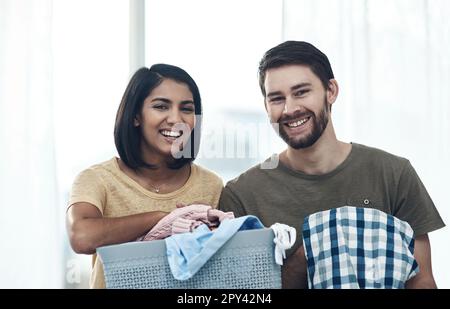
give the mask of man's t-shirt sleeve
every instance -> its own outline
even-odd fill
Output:
[[[399,179],[397,195],[395,205],[393,211],[394,216],[409,223],[414,231],[416,237],[444,227],[445,225],[425,187],[409,161],[407,161],[402,171]]]
[[[244,209],[243,204],[235,193],[232,189],[229,184],[227,184],[222,191],[219,202],[219,210],[226,212],[230,211],[234,213],[235,217],[239,217],[242,216],[247,215],[246,211]]]

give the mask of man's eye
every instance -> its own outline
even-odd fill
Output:
[[[310,91],[308,90],[300,90],[294,93],[295,96],[301,96],[307,93],[308,92]]]
[[[278,103],[282,101],[283,101],[284,98],[282,97],[274,97],[270,99],[269,102],[274,103]]]

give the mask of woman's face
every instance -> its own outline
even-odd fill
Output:
[[[195,108],[192,93],[187,85],[170,79],[164,79],[160,85],[156,87],[144,101],[140,115],[136,117],[134,125],[140,127],[143,138],[141,148],[145,155],[159,155],[163,157],[171,156],[180,151],[180,146],[185,145],[189,137],[191,131],[195,125]]]

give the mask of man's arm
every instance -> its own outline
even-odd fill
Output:
[[[282,289],[308,289],[307,280],[307,263],[305,255],[303,246],[300,246],[285,262],[282,269]]]
[[[406,289],[433,289],[437,288],[432,272],[431,251],[429,239],[427,234],[423,235],[419,236],[415,239],[415,243],[414,256],[419,266],[419,273],[415,276],[406,282]]]
[[[224,212],[230,212],[230,211],[234,213],[235,217],[238,217],[243,216],[248,214],[245,210],[241,201],[236,195],[228,184],[223,188],[219,201],[218,209]]]

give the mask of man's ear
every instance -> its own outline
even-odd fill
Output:
[[[327,100],[330,105],[331,105],[336,101],[339,91],[339,87],[337,81],[334,79],[330,79],[329,82],[327,92]]]

